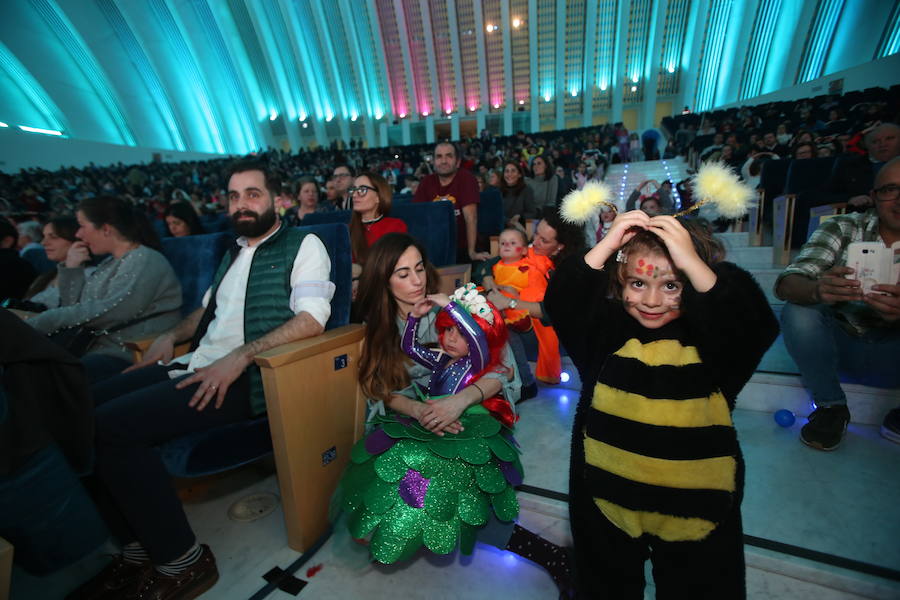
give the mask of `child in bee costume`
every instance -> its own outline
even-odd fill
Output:
[[[579,369],[583,387],[574,422],[570,471],[570,510],[579,598],[643,599],[645,560],[652,560],[657,598],[738,599],[746,597],[740,507],[743,492],[744,466],[731,415],[736,397],[779,332],[778,325],[764,294],[748,272],[721,260],[722,250],[706,230],[668,215],[651,217],[639,210],[618,215],[604,239],[584,256],[573,256],[559,267],[544,299],[561,341]]]

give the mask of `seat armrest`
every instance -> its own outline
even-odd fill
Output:
[[[260,368],[277,368],[333,349],[351,343],[357,343],[362,341],[364,333],[364,326],[357,324],[351,324],[327,331],[320,335],[304,339],[299,341],[281,345],[256,355],[253,360]]]
[[[330,330],[321,335],[277,347],[257,355],[254,359],[261,372],[289,546],[303,553],[327,530],[329,505],[354,444],[365,433],[366,401],[358,386],[358,366],[365,329],[362,325],[352,324]]]

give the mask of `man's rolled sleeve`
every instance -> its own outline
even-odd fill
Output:
[[[830,220],[825,222],[814,232],[803,246],[797,258],[780,273],[775,284],[776,289],[782,279],[788,275],[797,274],[812,279],[817,279],[826,271],[840,263],[844,248],[844,237],[838,224]]]
[[[291,275],[291,290],[290,307],[295,314],[306,312],[324,328],[331,314],[331,307],[330,303],[335,291],[335,284],[329,280],[331,268],[330,259],[322,241],[315,234],[309,234],[304,239],[295,259]]]

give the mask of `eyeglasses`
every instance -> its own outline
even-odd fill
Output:
[[[365,185],[358,185],[360,186],[350,187],[347,191],[350,196],[357,195],[355,196],[361,197],[365,195],[369,191],[377,192],[377,189],[373,187]]]
[[[874,189],[873,191],[877,200],[881,202],[885,202],[896,201],[900,196],[900,185],[892,184],[888,184]]]

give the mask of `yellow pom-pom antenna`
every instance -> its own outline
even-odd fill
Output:
[[[693,192],[696,202],[688,211],[683,211],[676,216],[686,214],[708,204],[714,205],[719,215],[727,219],[737,219],[746,214],[754,197],[753,190],[739,180],[735,172],[723,164],[716,162],[704,163],[694,178],[692,185]]]
[[[606,183],[588,182],[579,190],[572,191],[563,198],[560,209],[560,215],[564,221],[575,224],[583,224],[604,205],[616,208],[610,200],[612,193],[610,188]]]

